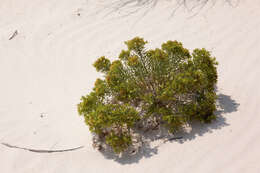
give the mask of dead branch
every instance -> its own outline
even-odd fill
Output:
[[[20,147],[8,144],[9,143],[2,143],[2,145],[7,146],[5,147],[20,149],[32,152],[43,153],[51,153],[60,152],[64,152],[71,151],[83,148],[85,146],[82,146],[74,148],[67,149],[61,150],[41,150],[33,149],[22,147]]]
[[[16,29],[15,31],[9,39],[10,40],[12,40],[18,33],[18,31]]]
[[[178,140],[184,138],[182,137],[172,137],[167,139],[163,142],[166,143],[168,141]]]

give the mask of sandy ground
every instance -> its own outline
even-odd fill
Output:
[[[203,2],[198,3],[194,0],[186,6],[179,6],[172,0],[110,0],[12,0],[0,0],[0,142],[25,147],[37,149],[64,149],[84,145],[84,148],[75,151],[59,153],[35,153],[0,145],[0,173],[39,173],[114,172],[147,172],[151,173],[166,172],[184,173],[188,172],[199,173],[235,173],[242,172],[255,173],[260,172],[259,162],[260,158],[260,111],[259,107],[260,93],[259,85],[260,65],[260,0],[246,0],[234,1],[219,0],[215,3],[211,0],[202,8]],[[136,36],[140,36],[148,40],[150,47],[157,47],[163,42],[169,40],[179,40],[190,50],[204,47],[212,52],[219,62],[218,70],[219,74],[218,90],[219,98],[218,120],[210,125],[205,125],[201,128],[194,127],[189,134],[185,134],[182,141],[165,143],[157,142],[137,156],[121,159],[116,159],[107,155],[103,155],[92,148],[91,143],[91,136],[81,117],[77,115],[76,106],[81,96],[87,94],[92,87],[95,79],[100,76],[91,65],[97,57],[105,55],[113,60],[124,46],[122,42]],[[8,40],[17,29],[17,34],[13,39]]]

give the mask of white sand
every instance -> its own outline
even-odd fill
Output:
[[[0,173],[37,173],[116,172],[152,172],[156,173],[161,172],[231,173],[246,172],[255,173],[260,172],[260,137],[260,81],[260,0],[241,0],[238,4],[233,0],[233,7],[223,0],[219,0],[213,5],[211,0],[197,15],[190,17],[196,12],[189,12],[182,7],[171,17],[172,12],[176,4],[169,0],[143,0],[146,4],[134,6],[124,6],[117,11],[118,4],[110,5],[117,1],[83,0],[1,0],[0,6],[0,141],[19,146],[40,149],[62,149],[84,145],[84,148],[76,151],[60,153],[44,154],[15,149],[0,145]],[[81,96],[87,94],[93,86],[93,82],[99,75],[91,65],[98,56],[105,55],[111,59],[115,58],[123,47],[123,42],[135,36],[140,36],[151,42],[148,46],[155,47],[167,40],[178,40],[183,42],[184,46],[190,49],[206,47],[219,61],[218,71],[219,75],[218,87],[220,96],[220,119],[211,125],[193,129],[190,134],[185,136],[183,143],[176,142],[161,144],[156,148],[147,149],[145,153],[136,157],[117,161],[106,158],[100,153],[93,149],[91,145],[91,136],[81,117],[77,116],[76,106]],[[12,40],[8,40],[16,29],[19,33]],[[140,10],[130,15],[126,15],[136,10]]]

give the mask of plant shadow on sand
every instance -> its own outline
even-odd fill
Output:
[[[183,143],[186,141],[193,140],[198,136],[202,136],[207,133],[211,133],[215,130],[218,130],[224,127],[230,125],[226,121],[225,114],[231,113],[237,111],[240,104],[231,98],[232,97],[228,95],[222,94],[218,94],[217,105],[217,112],[216,110],[217,119],[211,123],[207,124],[202,124],[198,122],[191,122],[191,129],[188,133],[183,131],[175,134],[174,137],[181,137],[183,138],[173,141],[176,142]],[[107,159],[111,159],[121,164],[130,164],[137,163],[143,158],[149,158],[157,154],[158,154],[158,147],[164,143],[163,141],[168,141],[166,140],[174,136],[168,133],[164,128],[163,130],[159,130],[149,131],[149,136],[147,132],[147,134],[143,134],[143,142],[137,153],[133,154],[126,153],[120,156],[120,157],[110,150],[101,151],[100,153]],[[151,143],[157,142],[158,143],[155,145]],[[172,140],[168,142],[173,142]]]
[[[125,17],[131,15],[141,12],[144,16],[150,11],[157,6],[157,4],[161,1],[159,0],[115,0],[111,2],[104,1],[100,3],[101,8],[95,14],[102,13],[106,15],[104,16],[108,16],[112,14],[117,14],[121,17]],[[170,13],[171,13],[170,16],[174,16],[174,15],[178,10],[182,9],[188,12],[192,16],[196,15],[197,14],[203,9],[207,6],[211,9],[217,2],[221,2],[228,5],[232,7],[237,7],[240,2],[240,0],[220,0],[222,1],[216,0],[189,0],[191,1],[183,0],[168,0],[169,6],[172,9]]]

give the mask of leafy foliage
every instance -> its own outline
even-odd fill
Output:
[[[105,75],[105,79],[97,79],[92,92],[86,96],[82,97],[78,107],[79,114],[84,116],[85,120],[91,131],[98,135],[103,142],[109,145],[118,153],[122,152],[132,145],[132,139],[133,133],[137,133],[136,129],[141,123],[141,128],[145,129],[151,121],[156,125],[163,125],[168,128],[170,132],[175,132],[190,122],[191,119],[196,119],[208,123],[215,119],[214,111],[216,110],[216,98],[215,87],[217,80],[216,60],[206,49],[196,49],[190,54],[189,50],[184,48],[180,42],[174,41],[168,41],[162,44],[161,48],[146,50],[145,47],[146,42],[141,38],[137,37],[124,43],[127,45],[127,50],[122,50],[119,56],[119,59],[112,62],[103,56],[94,63],[94,68]]]

